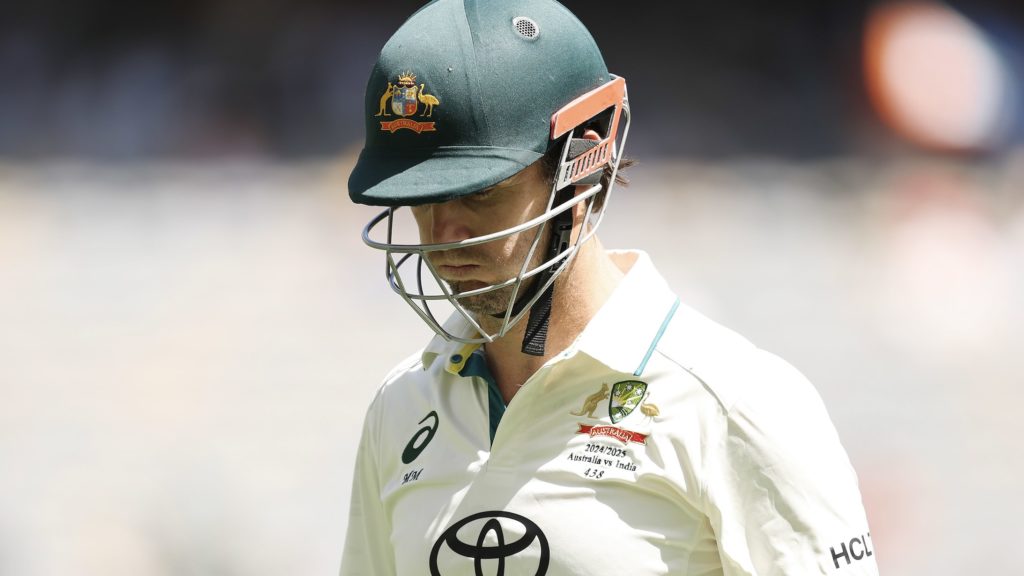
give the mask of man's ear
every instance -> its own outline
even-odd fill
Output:
[[[585,214],[587,202],[580,202],[573,207],[574,217],[574,221],[577,223],[581,223]],[[597,141],[601,139],[598,133],[590,128],[584,131],[581,137],[583,139]],[[574,195],[579,194],[590,188],[590,185],[578,185],[574,187]]]
[[[583,132],[581,139],[596,141],[600,141],[601,139],[600,135],[596,131],[592,129],[588,129]],[[574,194],[578,194],[590,187],[591,186],[585,185],[578,185],[574,187]],[[581,204],[577,205],[577,208],[583,206],[582,202]]]

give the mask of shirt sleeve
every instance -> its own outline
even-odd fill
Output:
[[[340,576],[364,576],[369,574],[387,576],[395,574],[395,558],[390,536],[390,523],[381,500],[379,465],[379,406],[381,398],[380,392],[366,414],[355,465],[347,530],[340,571]]]
[[[724,575],[785,575],[834,574],[844,576],[878,575],[876,558],[854,470],[817,392],[801,374],[779,358],[758,351],[748,378],[734,405],[728,408],[717,435],[710,439],[704,490],[708,515],[717,536]]]

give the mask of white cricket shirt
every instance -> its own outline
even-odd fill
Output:
[[[465,576],[726,575],[877,574],[874,551],[854,472],[817,392],[796,369],[680,303],[643,252],[611,252],[627,275],[573,345],[540,368],[505,408],[479,348],[437,339],[388,375],[368,410],[357,460],[341,575]],[[471,335],[465,321],[454,316],[447,326]]]

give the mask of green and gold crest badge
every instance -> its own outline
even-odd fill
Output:
[[[380,120],[380,130],[393,133],[401,129],[407,129],[418,133],[436,131],[435,121],[417,121],[410,118],[417,116],[425,118],[431,117],[435,106],[439,106],[440,102],[436,96],[426,93],[425,83],[417,84],[416,75],[411,72],[406,72],[398,75],[396,83],[389,82],[379,101],[379,110],[375,117],[384,117],[397,116],[398,118],[390,121]]]
[[[609,406],[609,415],[613,424],[617,423],[628,416],[642,401],[647,388],[647,384],[637,380],[628,380],[616,383],[612,388]]]

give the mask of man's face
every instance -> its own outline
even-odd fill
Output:
[[[427,244],[455,242],[508,229],[540,215],[546,210],[551,188],[539,164],[535,163],[512,177],[486,190],[447,202],[413,207],[412,212],[418,225],[421,242]],[[455,293],[459,293],[503,282],[518,275],[535,237],[537,228],[532,229],[487,243],[453,250],[428,252],[427,256],[441,277]],[[505,288],[458,300],[466,309],[479,315],[502,315],[509,308],[513,285]],[[550,232],[546,228],[527,270],[535,268],[543,262]],[[522,283],[517,298],[527,292],[532,280]]]

